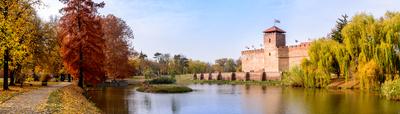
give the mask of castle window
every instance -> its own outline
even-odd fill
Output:
[[[269,43],[271,43],[271,39],[269,39]]]
[[[271,56],[271,53],[269,53],[269,56]]]

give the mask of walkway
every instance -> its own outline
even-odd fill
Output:
[[[26,114],[41,113],[45,113],[43,112],[39,112],[37,108],[42,104],[47,102],[48,97],[52,91],[53,92],[55,90],[68,85],[71,83],[63,82],[61,84],[55,85],[50,85],[46,87],[40,88],[36,90],[30,91],[14,97],[9,100],[5,101],[4,103],[0,104],[0,114]]]

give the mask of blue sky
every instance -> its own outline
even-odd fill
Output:
[[[98,11],[103,15],[113,14],[124,19],[134,31],[135,37],[133,44],[137,51],[142,51],[151,57],[156,52],[187,55],[187,57],[204,61],[212,62],[216,59],[225,57],[237,59],[240,57],[240,51],[244,50],[246,46],[254,46],[259,49],[262,42],[263,30],[273,26],[273,20],[277,19],[282,22],[276,25],[287,32],[287,39],[288,44],[295,44],[295,40],[305,41],[326,36],[334,26],[337,19],[340,15],[345,14],[352,16],[358,13],[363,12],[379,17],[383,15],[387,11],[400,11],[400,0],[104,0],[106,7]],[[47,5],[40,8],[38,12],[42,18],[47,19],[51,15],[61,15],[57,12],[63,5],[57,0],[41,0]]]

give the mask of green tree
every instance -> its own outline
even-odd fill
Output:
[[[334,29],[333,28],[331,33],[329,33],[329,37],[334,40],[340,43],[344,42],[343,41],[342,33],[341,32],[343,28],[347,25],[348,21],[348,17],[345,13],[345,15],[342,15],[340,19],[339,17],[337,21],[336,20],[336,25]]]

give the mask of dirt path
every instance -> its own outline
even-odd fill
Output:
[[[20,95],[14,97],[9,100],[5,101],[4,103],[0,104],[0,114],[24,114],[41,113],[45,113],[43,112],[39,112],[37,108],[38,108],[39,105],[44,103],[47,102],[48,97],[50,94],[50,93],[59,88],[69,85],[70,83],[63,82],[63,83],[56,85],[50,85],[47,87],[39,88],[39,89],[24,93]]]

